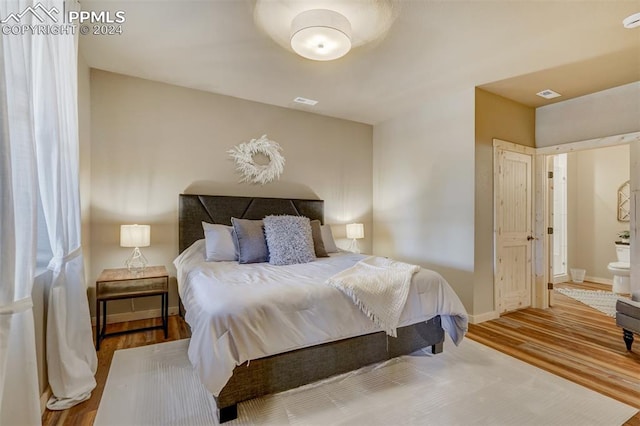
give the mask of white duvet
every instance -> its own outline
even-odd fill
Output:
[[[244,362],[296,349],[375,332],[381,330],[344,294],[324,281],[341,271],[354,265],[366,256],[350,253],[338,253],[306,264],[283,266],[276,266],[265,263],[240,265],[236,262],[205,262],[204,240],[198,240],[174,261],[177,271],[179,293],[186,310],[185,319],[193,331],[187,355],[206,387],[213,395],[217,396],[231,376],[234,368]],[[413,276],[408,298],[401,315],[399,327],[429,320],[436,315],[441,315],[442,326],[456,344],[461,341],[467,328],[467,314],[461,302],[444,278],[434,271],[422,269]]]

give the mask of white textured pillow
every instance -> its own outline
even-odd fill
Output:
[[[203,221],[202,224],[205,236],[205,246],[206,248],[205,261],[231,261],[238,260],[237,252],[234,241],[233,232],[233,227],[219,224],[211,224]]]
[[[334,253],[339,251],[336,245],[332,233],[330,225],[322,225],[321,228],[322,239],[324,244],[325,249],[327,253]]]
[[[308,218],[301,216],[292,216],[288,215],[274,216],[268,216],[263,219],[265,236],[269,252],[269,263],[275,265],[285,265],[307,263],[316,259],[310,223]]]

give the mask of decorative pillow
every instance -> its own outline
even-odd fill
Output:
[[[233,234],[233,227],[219,224],[211,224],[206,222],[202,222],[205,238],[205,261],[233,261],[238,259],[236,247]]]
[[[335,243],[330,226],[328,225],[321,225],[321,231],[323,243],[327,253],[334,253],[339,251]]]
[[[307,263],[316,260],[310,222],[309,219],[303,216],[294,216],[282,215],[280,216],[268,216],[263,219],[266,239],[269,252],[269,263],[275,265],[286,265],[303,263]]]
[[[236,240],[236,245],[238,249],[238,260],[240,264],[268,262],[269,255],[263,229],[263,220],[252,220],[231,218]]]
[[[314,248],[315,253],[316,257],[328,257],[328,254],[326,250],[322,239],[321,222],[318,220],[311,220],[310,223]]]

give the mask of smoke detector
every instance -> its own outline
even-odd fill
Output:
[[[623,20],[623,26],[628,29],[635,28],[640,26],[640,13],[636,13],[629,16]]]

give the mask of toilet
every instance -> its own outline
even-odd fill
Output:
[[[616,248],[617,262],[612,262],[608,264],[608,269],[614,276],[612,291],[619,294],[630,294],[630,246],[626,244],[622,244],[616,243]]]

